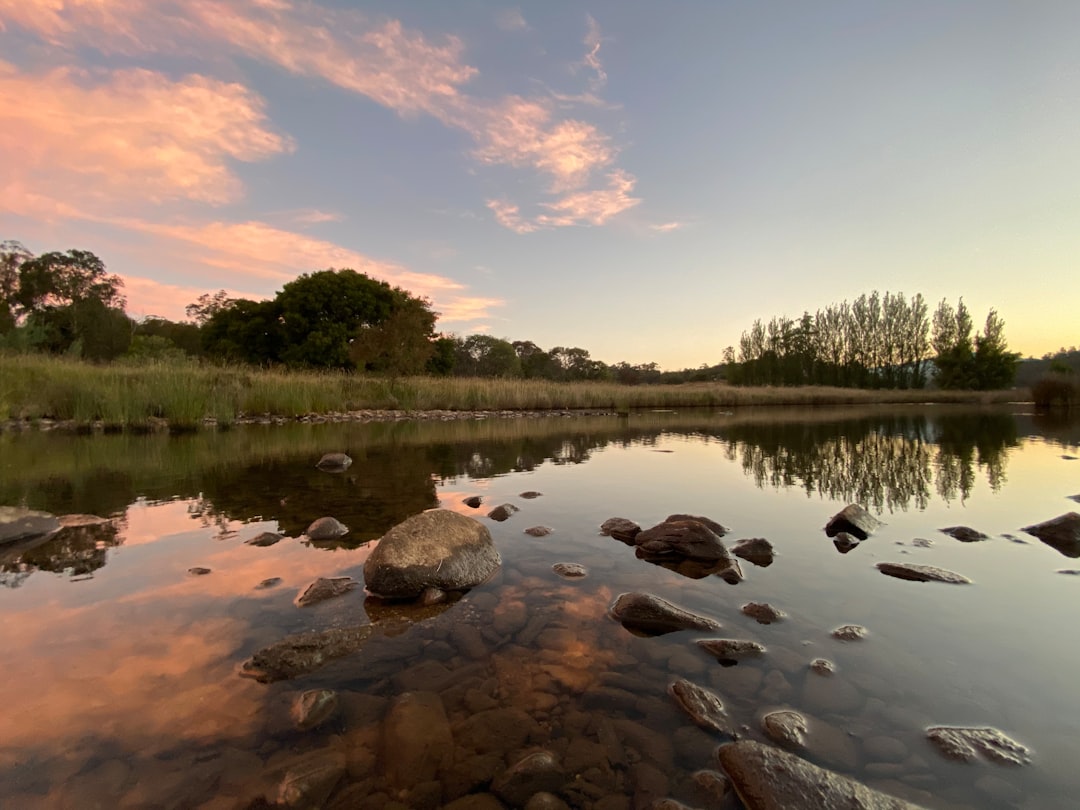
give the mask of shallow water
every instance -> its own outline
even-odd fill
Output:
[[[901,409],[756,410],[428,423],[291,425],[179,436],[78,436],[38,433],[0,435],[0,504],[111,517],[108,528],[69,531],[35,548],[0,550],[0,644],[6,652],[0,697],[0,807],[244,807],[261,795],[276,799],[283,769],[307,751],[341,752],[349,768],[326,805],[386,807],[402,785],[388,785],[395,752],[383,749],[381,718],[396,696],[411,689],[438,692],[457,745],[454,764],[425,795],[428,807],[476,791],[526,747],[544,746],[569,768],[563,794],[572,806],[637,807],[666,794],[697,807],[739,807],[733,797],[711,805],[689,778],[698,769],[716,767],[713,749],[722,740],[694,727],[665,691],[676,675],[715,690],[744,735],[762,740],[761,716],[776,708],[793,708],[811,717],[816,730],[805,758],[930,808],[1074,808],[1080,791],[1080,724],[1074,685],[1080,654],[1072,616],[1080,599],[1080,577],[1058,573],[1080,565],[1019,529],[1077,508],[1080,423],[1040,418],[1020,408],[977,410],[927,406]],[[371,541],[411,514],[442,505],[487,524],[503,557],[502,571],[452,604],[421,612],[388,611],[359,589],[314,607],[297,608],[294,597],[315,576],[361,576]],[[732,586],[716,576],[690,577],[634,557],[634,549],[597,532],[602,520],[621,515],[648,527],[677,512],[706,515],[733,529],[724,541],[765,536],[778,554],[767,569],[742,561],[745,581]],[[238,676],[238,666],[255,651],[291,633],[372,622],[384,628],[364,650],[301,678],[267,685]],[[626,590],[650,592],[723,623],[720,633],[681,632],[654,638],[635,637],[606,615],[611,601]],[[1030,766],[947,762],[924,738],[932,725],[994,726],[1032,750]],[[848,502],[860,502],[886,524],[866,541],[841,555],[821,527]],[[288,715],[291,698],[312,687],[338,689],[341,707],[313,731],[297,731]],[[475,749],[477,717],[498,718],[500,711],[528,735],[481,764]],[[769,650],[762,658],[722,668],[692,641],[717,635],[758,640]],[[971,577],[973,586],[919,583],[882,576],[876,562],[930,563]],[[332,514],[352,529],[342,542],[314,545],[299,539],[312,519]],[[780,624],[760,625],[739,611],[749,601],[767,601],[789,614]],[[355,463],[343,474],[320,473],[313,464],[328,451],[347,451]],[[846,643],[830,638],[831,629],[850,622],[868,627],[868,639]],[[969,525],[991,538],[962,544],[938,529]],[[262,531],[280,531],[290,538],[265,549],[243,544]],[[583,564],[585,579],[563,580],[550,567],[559,561]],[[500,524],[483,515],[502,502],[522,510]],[[817,656],[837,664],[831,679],[807,671]],[[533,539],[522,530],[539,524],[555,531]],[[476,493],[485,499],[478,511],[461,503]],[[260,590],[255,585],[274,576],[281,584]]]

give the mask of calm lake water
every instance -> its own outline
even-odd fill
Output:
[[[715,765],[716,738],[695,727],[666,693],[671,678],[681,676],[720,694],[734,725],[760,740],[762,715],[780,707],[803,711],[815,724],[807,759],[924,806],[940,808],[1067,808],[1080,804],[1080,725],[1076,681],[1080,660],[1075,614],[1080,601],[1080,564],[1019,530],[1078,508],[1080,422],[1039,417],[1024,409],[922,408],[642,413],[619,417],[489,419],[464,422],[258,426],[180,436],[75,436],[36,432],[0,435],[0,504],[113,518],[104,528],[69,530],[37,548],[0,551],[0,643],[5,657],[0,691],[0,806],[16,808],[246,807],[263,795],[273,802],[289,764],[326,758],[346,765],[326,807],[400,807],[382,718],[397,695],[415,689],[439,694],[455,743],[454,765],[411,798],[412,806],[438,806],[467,792],[484,793],[490,777],[530,746],[552,751],[568,771],[561,797],[576,807],[639,808],[666,794],[695,807],[736,808],[737,799],[708,800],[690,775]],[[441,505],[487,524],[504,561],[500,573],[456,602],[420,612],[387,608],[356,590],[310,608],[293,604],[298,592],[316,576],[361,576],[374,541],[400,520]],[[772,541],[777,558],[768,568],[741,562],[746,580],[734,586],[715,576],[694,577],[636,558],[633,548],[598,532],[601,521],[619,515],[649,527],[674,512],[707,516],[731,528],[724,542],[759,536]],[[304,677],[267,685],[238,676],[239,665],[256,651],[291,633],[373,623],[385,628],[362,650]],[[649,592],[723,623],[720,633],[683,632],[649,638],[634,636],[606,614],[614,598],[627,590]],[[933,725],[994,726],[1031,749],[1030,766],[949,762],[924,737]],[[851,501],[862,504],[886,524],[860,546],[841,554],[821,529],[829,517]],[[320,726],[300,732],[289,717],[292,698],[314,687],[338,690],[339,709]],[[715,635],[758,640],[769,650],[760,658],[723,668],[692,642]],[[920,583],[885,577],[874,566],[881,561],[933,564],[971,577],[973,586]],[[352,529],[342,542],[317,545],[301,537],[311,520],[332,514]],[[739,611],[749,601],[766,601],[788,613],[785,621],[763,626]],[[342,475],[319,472],[314,462],[331,450],[348,452],[355,464]],[[986,541],[963,544],[938,530],[960,524],[987,533]],[[844,623],[869,628],[863,641],[839,642],[829,633]],[[559,561],[585,565],[585,579],[564,580],[551,569]],[[266,549],[243,542],[266,530],[288,538]],[[837,664],[831,679],[807,671],[818,656]],[[484,516],[503,502],[521,509],[503,523]],[[507,750],[480,738],[499,727]],[[554,529],[546,538],[523,533],[537,524]],[[484,496],[479,511],[461,503],[469,495]]]

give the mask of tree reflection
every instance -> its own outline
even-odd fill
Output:
[[[0,557],[0,586],[17,587],[35,570],[54,572],[74,579],[86,577],[105,565],[107,550],[120,544],[119,528],[114,521],[100,524],[64,527],[43,542],[35,542],[26,547]]]

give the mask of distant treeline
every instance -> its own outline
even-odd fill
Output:
[[[792,319],[782,316],[754,323],[735,346],[724,349],[722,363],[677,371],[661,371],[655,363],[606,363],[593,359],[585,348],[558,346],[546,350],[529,340],[512,341],[483,334],[465,336],[435,333],[437,316],[428,300],[350,269],[332,269],[301,275],[268,300],[231,299],[224,290],[203,295],[186,307],[187,320],[178,322],[154,316],[135,322],[124,313],[123,280],[107,273],[101,259],[80,249],[34,255],[17,242],[0,242],[0,349],[47,352],[97,361],[200,358],[269,367],[358,371],[394,377],[409,375],[516,378],[562,381],[609,381],[632,385],[726,380],[736,385],[824,385],[865,388],[922,388],[931,383],[941,388],[988,390],[1012,386],[1020,356],[1008,351],[1001,317],[991,308],[982,330],[974,333],[971,316],[962,299],[954,306],[943,299],[932,316],[922,296],[875,292]]]

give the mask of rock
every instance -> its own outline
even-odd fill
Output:
[[[570,810],[569,806],[560,798],[554,794],[542,791],[534,794],[525,805],[525,810]]]
[[[270,683],[295,677],[315,671],[331,661],[359,650],[373,636],[374,628],[371,624],[347,628],[333,628],[328,630],[303,633],[289,636],[276,643],[257,652],[241,666],[240,674],[263,683]]]
[[[347,454],[340,452],[324,454],[320,459],[316,465],[318,469],[329,472],[341,472],[346,470],[354,462]]]
[[[61,528],[61,522],[53,515],[45,512],[7,506],[0,506],[0,545],[31,539],[51,534]]]
[[[520,511],[515,505],[507,503],[495,508],[488,513],[487,517],[495,521],[500,522],[506,521],[513,513]]]
[[[57,519],[62,528],[85,528],[102,526],[111,522],[109,519],[94,515],[84,514],[69,514],[60,516]]]
[[[938,530],[962,542],[975,542],[988,540],[989,536],[972,528],[964,526],[952,526]]]
[[[615,517],[607,519],[601,524],[600,529],[601,534],[615,538],[632,544],[636,536],[641,530],[640,526],[636,523],[628,519],[619,517]]]
[[[279,577],[272,577],[260,581],[255,587],[256,590],[260,590],[272,588],[280,584],[283,580]]]
[[[822,676],[828,676],[835,673],[836,667],[834,663],[824,658],[816,658],[810,662],[809,667],[810,671]]]
[[[957,573],[933,566],[902,563],[881,562],[876,566],[881,572],[890,576],[906,580],[924,582],[940,582],[950,584],[969,584],[973,582],[968,578]]]
[[[513,751],[520,750],[525,744],[538,730],[535,721],[525,712],[517,707],[491,709],[471,715],[454,727],[453,736],[459,750],[470,751],[480,754],[495,754],[501,757]]]
[[[832,677],[809,677],[805,679],[800,706],[812,711],[838,714],[851,715],[865,703],[864,695],[843,675],[836,675]]]
[[[759,657],[765,653],[765,647],[759,643],[750,640],[730,639],[701,639],[694,642],[701,648],[717,659],[722,665],[732,665],[743,659]]]
[[[1080,558],[1080,513],[1070,512],[1048,521],[1023,528],[1023,531],[1036,537],[1065,556],[1073,558]]]
[[[891,763],[901,763],[908,759],[909,753],[906,745],[900,740],[894,737],[883,735],[877,735],[864,740],[863,747],[866,754],[872,761]]]
[[[708,731],[735,737],[722,702],[716,694],[685,679],[679,678],[669,683],[668,692],[677,704],[690,718],[699,727]]]
[[[645,635],[659,635],[682,630],[718,630],[722,626],[714,620],[690,612],[676,606],[654,595],[641,593],[625,593],[618,596],[609,609],[609,614],[629,630]]]
[[[1030,763],[1030,752],[1027,747],[1010,738],[998,729],[990,727],[969,728],[955,727],[932,727],[927,730],[927,737],[946,758],[968,762],[976,760],[981,756],[997,764],[1010,765],[1025,765]]]
[[[297,596],[295,603],[298,607],[306,607],[347,593],[359,584],[349,576],[325,578],[320,577],[307,585]]]
[[[806,736],[808,731],[806,719],[796,711],[784,710],[768,713],[761,720],[762,729],[769,738],[780,745],[800,750],[806,748]]]
[[[465,505],[475,509],[480,507],[482,503],[482,496],[469,496],[464,498],[462,502]]]
[[[477,793],[463,796],[444,806],[443,810],[504,810],[504,805],[494,796],[489,793]]]
[[[529,754],[516,762],[493,781],[491,785],[491,792],[512,807],[522,807],[534,795],[541,792],[556,793],[566,781],[567,777],[555,756],[547,751],[537,751]]]
[[[701,521],[694,519],[666,521],[640,533],[633,539],[636,546],[646,553],[657,555],[673,555],[702,560],[723,560],[731,558],[731,554],[721,541],[720,536]]]
[[[871,515],[866,509],[856,504],[850,504],[831,518],[824,529],[828,537],[832,538],[841,532],[849,533],[861,541],[866,539],[883,524]]]
[[[833,638],[844,641],[850,641],[861,640],[867,637],[868,631],[865,627],[857,625],[844,625],[834,629],[831,634]]]
[[[690,777],[695,787],[696,791],[709,806],[717,805],[724,801],[731,788],[730,782],[726,775],[716,770],[703,769],[694,772]]]
[[[911,541],[911,545],[916,547],[923,548],[931,548],[934,544],[932,540],[925,538],[915,538]]]
[[[209,574],[212,572],[210,568],[202,567],[192,567],[187,570],[187,573],[192,576],[204,576]]]
[[[306,730],[316,727],[335,714],[338,708],[339,701],[337,692],[330,689],[315,689],[305,691],[296,696],[291,707],[291,716],[297,729]]]
[[[846,532],[839,532],[833,539],[833,546],[842,554],[846,554],[860,545],[860,541],[852,535]]]
[[[821,810],[825,808],[856,810],[919,810],[918,806],[872,789],[847,777],[816,766],[788,752],[755,741],[746,740],[722,745],[717,753],[720,764],[731,779],[736,792],[748,810]]]
[[[392,528],[378,543],[364,565],[365,585],[372,594],[388,598],[411,598],[420,595],[426,588],[435,587],[445,591],[465,590],[486,581],[499,567],[501,560],[487,528],[475,520],[447,510],[432,510],[412,517]]]
[[[326,516],[318,519],[311,523],[307,529],[306,534],[309,539],[314,542],[333,540],[337,539],[348,533],[349,528],[333,517]]]
[[[526,499],[534,499],[542,496],[542,493],[535,491],[527,491],[520,493],[519,497]]]
[[[397,789],[406,789],[440,778],[453,762],[454,746],[450,728],[441,699],[437,694],[430,692],[407,692],[400,695],[391,703],[382,727],[382,757],[388,782]]]
[[[551,534],[553,530],[549,527],[543,526],[535,526],[524,529],[524,533],[530,536],[540,538]]]
[[[552,566],[552,570],[560,576],[566,578],[571,579],[582,578],[586,576],[588,572],[585,566],[574,563],[557,563]]]
[[[774,562],[774,550],[772,545],[766,538],[747,538],[738,540],[730,549],[734,555],[746,560],[759,567],[767,567]]]
[[[315,810],[322,807],[346,771],[345,754],[341,751],[330,748],[306,753],[298,757],[287,765],[278,791],[278,804],[293,810]]]
[[[263,532],[245,541],[245,544],[257,547],[268,547],[273,545],[284,539],[284,535],[274,532]]]
[[[742,613],[753,618],[760,624],[769,624],[780,621],[785,618],[787,614],[783,611],[772,606],[767,603],[750,602],[741,607]]]
[[[1056,573],[1067,575],[1080,576],[1080,570],[1076,569],[1059,569]]]

